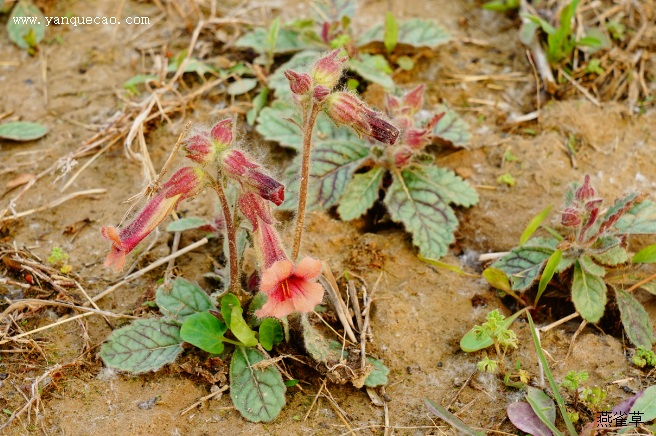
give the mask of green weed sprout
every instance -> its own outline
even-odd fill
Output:
[[[63,251],[60,247],[53,247],[50,255],[47,259],[48,263],[54,267],[58,267],[63,274],[69,274],[72,270],[72,266],[66,263],[69,258],[68,254]]]
[[[651,350],[644,347],[638,347],[634,355],[631,360],[633,364],[643,369],[646,366],[656,366],[656,354]]]
[[[504,366],[504,361],[508,348],[517,348],[517,337],[515,333],[504,325],[505,316],[496,309],[487,314],[486,318],[486,322],[479,326],[475,326],[473,330],[476,336],[479,340],[485,336],[491,337],[495,350],[497,356],[497,360],[489,359],[487,356],[477,364],[477,368],[481,371],[485,371],[496,374],[498,366],[503,372]]]

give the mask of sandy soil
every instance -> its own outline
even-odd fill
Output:
[[[604,102],[599,108],[579,95],[541,105],[539,121],[521,126],[506,125],[507,117],[537,109],[533,72],[515,35],[515,24],[509,17],[482,10],[472,1],[410,1],[392,3],[398,18],[435,16],[456,37],[453,43],[424,57],[414,72],[397,74],[399,83],[428,83],[429,103],[447,102],[469,122],[475,137],[469,149],[440,151],[440,164],[453,169],[477,187],[481,200],[478,206],[457,212],[460,223],[456,243],[444,261],[479,273],[478,253],[506,251],[514,246],[530,217],[550,204],[559,210],[564,187],[588,173],[597,189],[609,199],[631,188],[652,194],[656,185],[653,137],[656,133],[656,113],[631,114],[623,102]],[[477,374],[458,392],[474,372],[478,357],[460,352],[459,338],[494,308],[511,313],[483,280],[464,277],[420,263],[406,233],[397,225],[366,220],[344,223],[329,213],[311,213],[304,250],[328,262],[334,272],[355,271],[371,285],[383,274],[372,320],[374,339],[371,351],[391,369],[388,410],[393,434],[442,434],[451,430],[430,416],[422,401],[425,396],[445,405],[451,403],[460,418],[471,426],[513,432],[505,417],[505,406],[521,394],[505,388],[495,377]],[[2,345],[0,367],[0,408],[10,412],[24,405],[24,385],[56,363],[65,365],[52,376],[40,403],[5,430],[10,434],[192,434],[340,434],[348,430],[323,398],[304,420],[322,380],[314,371],[290,364],[302,387],[288,389],[288,404],[273,424],[251,424],[242,419],[226,395],[180,416],[180,412],[210,391],[210,383],[176,364],[157,374],[136,377],[108,372],[97,357],[98,346],[111,331],[102,318],[91,317],[37,334],[34,341]],[[51,130],[45,138],[29,143],[0,142],[0,187],[23,173],[38,174],[78,147],[109,121],[121,105],[122,83],[140,72],[141,52],[163,49],[175,53],[187,46],[191,28],[175,14],[165,15],[153,4],[127,0],[123,14],[163,17],[142,35],[102,26],[49,28],[42,51],[33,58],[10,43],[4,31],[0,36],[0,81],[0,113],[47,124]],[[118,223],[127,209],[123,201],[143,188],[141,164],[127,159],[120,144],[100,156],[62,193],[59,189],[89,157],[82,158],[72,172],[57,180],[58,172],[43,177],[14,205],[18,212],[38,207],[68,193],[95,188],[108,189],[104,194],[76,198],[54,208],[0,225],[3,243],[27,248],[44,260],[55,245],[67,252],[75,275],[93,296],[121,277],[101,267],[108,247],[98,231],[102,225]],[[609,404],[615,404],[654,380],[629,364],[621,336],[611,336],[588,326],[578,338],[571,356],[564,361],[577,320],[544,334],[543,345],[553,359],[553,371],[558,380],[570,369],[589,371],[591,383],[607,387]],[[225,113],[226,103],[218,90],[195,102],[193,109],[153,124],[146,140],[155,168],[160,168],[187,121],[209,123]],[[373,405],[364,390],[327,385],[352,425],[364,434],[383,434],[384,410]],[[129,314],[140,310],[145,294],[152,293],[164,270],[160,268],[121,288],[101,301],[100,308]],[[212,283],[203,279],[221,245],[216,240],[176,261],[177,273],[213,292]],[[116,15],[118,3],[70,1],[46,5],[48,15]],[[521,346],[513,355],[533,377],[537,374],[537,362],[526,323],[515,324]],[[25,332],[71,314],[42,308],[15,320]],[[216,206],[209,192],[182,206],[181,215],[211,217]],[[502,74],[522,72],[522,81],[453,82],[453,74]],[[173,237],[162,231],[149,254],[139,260],[139,268],[169,253]],[[363,5],[360,22],[382,17],[388,3],[374,0]],[[539,314],[542,324],[573,311],[569,304],[552,298],[558,305]],[[287,155],[246,130],[240,140],[251,141],[274,158]],[[0,284],[0,294],[11,299],[34,295],[14,286]],[[500,186],[495,179],[509,171],[518,181],[514,187]],[[308,10],[304,3],[283,10],[286,17],[296,17]],[[186,246],[203,236],[200,232],[185,232],[179,246]],[[571,134],[578,152],[572,160],[564,148]],[[0,210],[17,193],[13,190],[0,197]],[[250,13],[255,20],[270,18],[258,7]],[[381,94],[372,86],[366,95],[374,104]],[[651,315],[656,314],[656,300],[644,298]],[[73,288],[68,298],[82,304],[83,296]],[[502,162],[507,148],[518,158],[515,162]],[[645,238],[636,240],[635,249],[656,241]],[[5,268],[1,272],[18,280],[25,279]],[[152,408],[140,404],[156,397]],[[210,369],[220,376],[222,364]],[[66,232],[67,226],[76,226],[77,233]],[[555,214],[550,225],[559,226]]]

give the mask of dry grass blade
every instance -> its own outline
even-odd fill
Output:
[[[357,343],[356,337],[351,327],[352,322],[349,317],[347,309],[345,309],[346,306],[338,291],[338,287],[335,279],[332,273],[324,261],[324,275],[320,277],[320,281],[326,290],[329,299],[339,319],[343,326],[345,333],[351,342]]]
[[[108,191],[105,189],[92,189],[88,190],[85,190],[72,193],[55,200],[43,206],[18,213],[16,213],[13,215],[0,218],[0,222],[18,219],[32,214],[54,208],[74,198],[81,196],[87,196],[92,195],[103,194]]]

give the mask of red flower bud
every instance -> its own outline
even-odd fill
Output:
[[[292,70],[287,70],[283,72],[290,84],[290,88],[293,93],[297,95],[306,95],[310,91],[312,84],[312,80],[308,74],[304,73],[298,73]]]
[[[396,150],[394,154],[394,163],[397,168],[403,168],[409,164],[414,154],[412,150],[408,147],[401,147]]]
[[[232,149],[225,152],[222,157],[223,168],[227,176],[252,189],[261,197],[278,205],[282,204],[284,200],[284,186],[276,180],[257,169],[261,166],[253,162],[247,155],[238,150]]]
[[[576,227],[580,225],[581,221],[579,214],[577,210],[573,208],[566,208],[563,212],[561,218],[561,225],[568,227]]]
[[[410,147],[415,150],[421,150],[431,142],[430,136],[430,131],[423,129],[414,129],[410,128],[404,132],[404,138],[403,142]]]
[[[424,100],[425,84],[421,84],[408,93],[403,97],[403,101],[404,105],[408,110],[410,115],[413,115],[422,109]]]
[[[311,75],[314,85],[320,85],[330,89],[334,88],[341,76],[344,65],[347,60],[347,57],[338,58],[338,57],[342,50],[340,49],[335,49],[317,60],[311,70]]]
[[[268,204],[257,194],[250,192],[245,192],[239,197],[238,201],[239,209],[242,213],[251,223],[254,231],[257,231],[260,224],[260,221],[269,225],[273,224],[273,218]]]
[[[585,176],[583,185],[578,188],[575,193],[575,198],[580,201],[585,201],[594,197],[596,193],[594,189],[590,184],[590,176],[586,174]]]
[[[186,153],[186,157],[200,164],[206,164],[212,162],[216,155],[216,150],[206,135],[198,134],[187,139],[181,144]]]
[[[327,88],[323,86],[319,85],[318,85],[314,88],[313,92],[313,96],[316,101],[320,103],[324,101],[326,97],[330,94],[331,91]]]
[[[346,92],[337,92],[328,96],[326,100],[326,112],[337,125],[347,125],[354,129],[357,133],[366,135],[386,144],[394,144],[399,134],[398,129],[380,117],[378,113],[370,109],[357,97]]]

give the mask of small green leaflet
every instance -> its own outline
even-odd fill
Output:
[[[508,277],[504,271],[500,269],[492,267],[487,267],[483,272],[483,276],[489,285],[495,288],[505,292],[510,292],[512,291],[510,283]]]
[[[38,139],[46,135],[48,131],[48,128],[42,124],[30,122],[17,121],[15,122],[9,122],[0,125],[0,139],[4,139],[16,141],[30,141]]]
[[[516,248],[493,264],[492,267],[500,269],[506,273],[510,280],[513,290],[522,292],[528,289],[537,279],[546,262],[555,250],[545,247],[524,246]]]
[[[412,19],[398,23],[398,34],[397,43],[409,45],[416,47],[425,47],[434,48],[449,42],[451,38],[442,26],[432,21],[417,19]],[[373,27],[367,31],[358,39],[357,44],[360,46],[376,41],[385,42],[385,31],[382,23]]]
[[[599,277],[588,273],[582,268],[581,264],[577,261],[574,266],[574,272],[572,284],[572,300],[577,311],[588,323],[595,323],[599,321],[603,315],[607,299],[605,282]]]
[[[33,49],[45,36],[46,20],[40,9],[30,0],[20,0],[13,9],[11,14],[7,22],[7,30],[10,40],[19,47],[25,50]],[[28,19],[32,17],[36,17],[36,23],[32,24],[27,24],[20,22],[21,18]]]
[[[480,276],[474,274],[470,274],[464,271],[456,266],[434,259],[428,258],[418,255],[418,259],[438,268],[443,268],[461,275],[475,278],[479,278]]]
[[[230,329],[237,339],[247,346],[252,347],[257,345],[258,341],[255,336],[255,332],[252,331],[243,318],[243,309],[238,306],[233,306],[232,309],[230,319]]]
[[[339,201],[339,206],[337,210],[342,220],[348,221],[361,217],[371,207],[378,198],[379,191],[385,170],[381,167],[376,167],[365,173],[359,174],[355,174],[348,183],[342,196]]]
[[[649,386],[644,392],[642,396],[637,399],[631,408],[628,416],[640,416],[641,421],[645,423],[656,419],[656,386]]]
[[[580,264],[586,272],[600,277],[604,276],[606,272],[605,268],[595,263],[590,257],[586,255],[582,255],[579,259]]]
[[[348,67],[366,80],[380,85],[387,90],[391,90],[394,86],[394,82],[391,76],[392,70],[387,61],[382,55],[376,55],[362,54],[359,59],[353,59],[349,60]]]
[[[562,250],[556,250],[549,258],[543,271],[539,282],[538,291],[535,299],[534,306],[537,307],[537,303],[544,292],[548,284],[551,280],[561,261],[562,257]]]
[[[653,326],[649,316],[645,309],[637,299],[627,292],[618,288],[619,289],[615,289],[616,295],[616,301],[620,311],[622,323],[629,339],[635,346],[641,346],[650,350],[654,342]]]
[[[231,316],[233,307],[241,307],[239,299],[233,293],[228,293],[222,297],[221,302],[221,313],[227,325],[230,327],[231,323]]]
[[[237,347],[232,357],[230,367],[230,395],[235,407],[243,417],[253,422],[271,422],[278,416],[285,404],[285,397],[286,387],[280,374],[274,365],[255,368],[254,366],[266,358],[262,353],[253,348]]]
[[[175,232],[182,231],[199,228],[204,226],[211,225],[209,221],[203,218],[193,217],[186,217],[170,223],[166,226],[166,231],[171,232]]]
[[[398,24],[392,12],[388,11],[387,10],[385,19],[384,36],[384,44],[388,53],[392,52],[396,46],[398,41]]]
[[[656,204],[650,200],[645,200],[634,205],[630,210],[620,217],[615,226],[623,234],[652,234],[656,233]]]
[[[521,236],[519,244],[521,246],[525,244],[530,238],[540,225],[546,218],[551,210],[552,206],[550,205],[535,216],[531,220],[526,227]]]
[[[196,313],[203,312],[214,308],[214,306],[205,292],[197,285],[182,278],[176,278],[171,285],[165,285],[159,286],[156,292],[156,303],[162,313],[163,314],[181,323],[188,317]]]
[[[434,402],[427,398],[424,398],[424,403],[431,412],[451,426],[456,432],[456,434],[460,434],[466,436],[483,436],[487,433],[483,431],[477,431],[469,427],[462,421],[458,417],[454,415],[445,408],[437,403]]]
[[[305,49],[309,47],[298,31],[290,29],[280,28],[276,34],[274,54],[279,54],[290,53]],[[269,33],[268,29],[261,27],[257,27],[251,32],[245,34],[236,41],[235,46],[241,48],[251,48],[258,53],[262,54],[268,52],[267,42],[270,42]]]
[[[393,220],[404,224],[407,231],[413,235],[413,244],[419,247],[422,256],[430,258],[438,258],[446,254],[448,246],[455,240],[453,233],[457,227],[458,223],[456,216],[448,204],[436,190],[434,184],[428,183],[424,174],[418,169],[416,170],[405,170],[393,173],[393,181],[387,191],[384,201]]]
[[[180,327],[175,321],[165,319],[152,318],[150,319],[139,319],[127,326],[114,331],[101,347],[100,356],[104,363],[109,367],[133,373],[140,373],[157,370],[168,363],[172,363],[182,351],[182,339],[180,335]]]
[[[273,347],[279,343],[284,339],[284,335],[282,327],[280,323],[277,319],[271,318],[265,318],[260,325],[259,330],[259,339],[260,343],[265,350],[270,351]]]
[[[265,87],[261,89],[261,90],[253,100],[253,106],[251,110],[247,114],[247,121],[250,126],[254,125],[257,118],[261,110],[265,107],[267,102],[268,102],[269,88]]]
[[[460,342],[461,349],[466,352],[473,352],[481,350],[493,345],[493,340],[489,335],[485,334],[479,338],[473,328],[464,335]],[[500,327],[505,329],[509,329],[511,324],[526,310],[526,308],[521,310],[509,317],[504,319]]]
[[[630,259],[628,252],[623,248],[618,245],[600,254],[592,254],[592,257],[598,262],[604,265],[614,266],[628,262]]]
[[[656,243],[641,250],[633,256],[632,261],[634,263],[652,263],[656,262]]]
[[[211,354],[219,354],[224,350],[223,335],[227,330],[227,325],[208,312],[203,312],[190,315],[184,322],[180,331],[180,335],[183,340]]]
[[[364,382],[364,386],[370,387],[385,386],[388,382],[388,377],[390,370],[383,364],[381,360],[372,358],[373,357],[367,357],[366,359],[369,364],[373,365],[373,369],[366,378]]]
[[[244,94],[252,90],[256,87],[258,83],[257,79],[251,78],[240,78],[234,82],[229,84],[226,91],[228,94],[234,96]]]
[[[464,147],[470,144],[471,138],[471,134],[469,126],[456,112],[442,105],[438,105],[435,109],[435,114],[444,113],[444,115],[435,126],[432,133],[434,137],[458,147]]]

